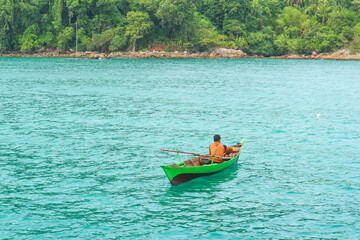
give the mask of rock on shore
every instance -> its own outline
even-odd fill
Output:
[[[271,57],[269,58],[282,59],[315,59],[334,60],[360,60],[360,53],[355,54],[351,54],[349,50],[347,49],[341,49],[332,53],[319,53],[314,52],[310,55],[309,55],[289,54],[281,56],[277,56]]]
[[[176,58],[180,59],[189,58],[208,58],[212,59],[221,58],[232,58],[236,59],[245,58],[264,58],[266,57],[255,55],[249,55],[239,50],[220,48],[215,48],[208,52],[189,53],[185,51],[165,52],[154,51],[138,52],[113,52],[109,53],[89,52],[68,52],[48,51],[30,54],[20,53],[6,53],[0,54],[0,56],[11,57],[71,57],[80,58],[97,59],[120,58],[170,58],[168,59]],[[360,60],[360,53],[356,54],[351,54],[349,50],[345,49],[342,49],[332,53],[322,53],[318,54],[314,52],[310,55],[289,54],[281,56],[273,56],[267,58],[278,59],[317,59],[340,60]]]

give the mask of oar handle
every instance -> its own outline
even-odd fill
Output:
[[[190,154],[200,156],[206,156],[201,154],[196,153],[186,152],[175,150],[169,150],[161,149],[161,148],[159,149],[163,152],[170,152],[179,153]]]

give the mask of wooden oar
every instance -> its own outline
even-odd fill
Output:
[[[161,149],[161,148],[159,149],[163,152],[173,152],[178,153],[189,154],[197,156],[206,157],[214,157],[211,155],[205,155],[196,153],[186,152],[174,150],[169,150]],[[232,159],[229,157],[224,157],[216,156],[217,158],[224,159]]]

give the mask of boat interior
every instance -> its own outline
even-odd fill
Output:
[[[205,165],[201,163],[201,159],[209,159],[212,157],[207,157],[199,156],[201,157],[196,157],[182,162],[182,163],[179,164],[179,163],[171,165],[168,166],[170,167],[193,167]],[[237,143],[236,145],[230,146],[232,147],[239,148],[240,150],[238,151],[234,151],[227,153],[224,154],[223,157],[231,159],[235,157],[238,154],[241,149],[241,144],[242,143]],[[228,160],[223,160],[226,161]]]

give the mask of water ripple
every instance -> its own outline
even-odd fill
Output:
[[[24,58],[0,58],[0,231],[3,239],[73,238],[140,239],[148,238],[196,239],[321,238],[359,238],[360,165],[358,154],[360,150],[360,91],[358,62],[275,60],[254,59],[242,60],[205,60],[121,59],[105,61],[70,59]],[[159,166],[177,161],[177,156],[160,152],[159,148],[178,148],[192,152],[206,152],[215,132],[221,134],[226,145],[235,143],[245,136],[247,140],[239,164],[215,175],[198,179],[176,187],[171,186]],[[189,157],[181,154],[182,159]]]

